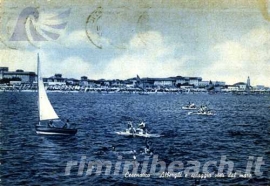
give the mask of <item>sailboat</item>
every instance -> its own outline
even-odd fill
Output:
[[[37,56],[37,61],[38,81],[38,102],[39,118],[39,122],[36,126],[36,133],[38,134],[51,135],[74,135],[77,133],[77,129],[70,128],[66,127],[67,125],[62,121],[59,118],[51,104],[49,100],[44,86],[43,79],[41,73],[40,65],[39,54]]]

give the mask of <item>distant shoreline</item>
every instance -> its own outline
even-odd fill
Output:
[[[86,88],[88,89],[70,90],[57,90],[59,89],[53,90],[46,90],[47,93],[83,93],[104,94],[138,94],[142,95],[165,94],[181,94],[185,95],[194,94],[210,94],[208,95],[215,94],[222,94],[243,95],[261,95],[270,94],[270,90],[257,91],[259,90],[252,90],[248,92],[246,91],[220,91],[212,92],[205,90],[195,90],[197,89],[192,90],[172,89],[147,89],[147,91],[138,90],[130,89],[122,88],[124,89],[118,88],[90,88]],[[18,89],[0,89],[0,92],[5,92],[9,93],[11,92],[24,93],[24,92],[28,93],[28,92],[32,93],[37,92],[37,89],[26,89],[22,90]]]

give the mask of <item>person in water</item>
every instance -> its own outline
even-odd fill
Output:
[[[50,128],[54,128],[56,126],[54,125],[52,120],[50,120],[48,124],[49,129]]]
[[[152,155],[153,153],[151,149],[150,144],[147,140],[146,142],[146,145],[144,149],[144,154],[147,154]]]

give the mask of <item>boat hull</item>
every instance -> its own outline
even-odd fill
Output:
[[[139,95],[150,95],[147,93],[139,93]]]
[[[184,106],[183,105],[182,110],[196,110],[198,108],[194,107],[196,108],[192,108]]]
[[[136,136],[141,137],[149,138],[156,137],[161,137],[161,135],[157,134],[151,134],[147,133],[145,134],[137,133]]]
[[[124,136],[139,137],[151,138],[152,137],[160,137],[162,136],[158,134],[154,134],[144,133],[146,134],[140,133],[136,133],[122,132],[115,132],[116,134]]]
[[[201,115],[210,116],[214,116],[216,114],[210,113],[197,113],[197,115]]]
[[[209,116],[213,116],[216,114],[212,113],[207,113],[193,112],[189,112],[188,115],[198,115]]]
[[[75,135],[77,133],[77,129],[72,129],[56,128],[50,128],[42,126],[36,126],[36,132],[37,134],[46,135]]]
[[[116,134],[126,136],[135,136],[135,133],[125,132],[115,132]]]

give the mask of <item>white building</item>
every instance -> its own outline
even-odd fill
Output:
[[[154,86],[173,86],[174,85],[173,80],[174,79],[168,78],[154,78]]]
[[[178,85],[178,84],[183,85],[183,84],[194,85],[195,87],[199,87],[199,85],[202,80],[202,78],[200,77],[186,77],[178,76],[173,78],[176,80],[175,84]]]
[[[240,82],[233,85],[238,87],[240,91],[245,91],[247,87],[247,84],[242,82]]]
[[[198,87],[207,87],[209,85],[209,81],[202,81],[198,82]]]
[[[225,89],[227,91],[238,91],[239,89],[239,87],[234,85],[228,85],[227,90]]]
[[[55,76],[52,76],[48,78],[43,78],[44,83],[48,84],[49,85],[55,86],[56,85],[61,85],[59,86],[64,85],[66,85],[66,78],[62,78],[62,74],[55,74]]]

